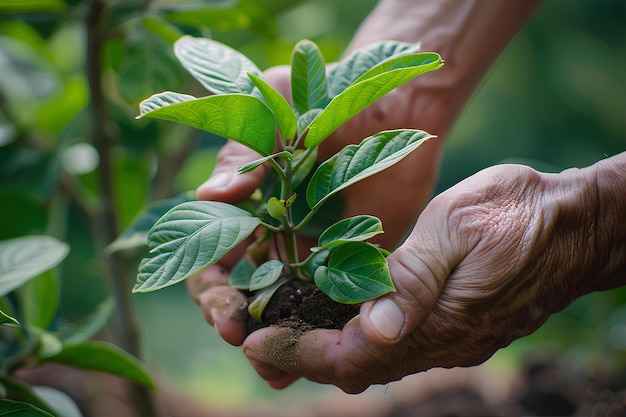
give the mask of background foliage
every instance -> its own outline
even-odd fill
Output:
[[[303,37],[316,41],[329,61],[339,57],[360,21],[376,3],[372,0],[287,0],[195,1],[1,0],[0,9],[0,240],[42,233],[67,243],[72,250],[57,268],[59,304],[54,327],[80,320],[113,293],[118,303],[106,338],[148,361],[171,384],[213,404],[233,405],[245,401],[270,401],[277,396],[294,398],[319,388],[302,381],[286,394],[269,391],[252,372],[238,350],[219,341],[181,287],[175,287],[158,294],[129,296],[140,253],[106,251],[106,247],[149,203],[194,189],[210,174],[217,146],[223,141],[173,124],[136,119],[138,102],[157,91],[202,92],[173,57],[170,45],[182,34],[210,36],[244,52],[261,68],[287,63],[292,45]],[[589,165],[604,157],[623,151],[626,140],[626,4],[619,0],[546,1],[535,18],[498,61],[456,125],[447,142],[438,189],[444,189],[484,167],[501,162],[523,162],[548,172]],[[532,335],[498,354],[486,365],[513,370],[526,352],[551,347],[573,358],[583,366],[593,360],[626,365],[626,291],[618,290],[584,297]],[[135,311],[140,317],[141,338],[133,333]]]

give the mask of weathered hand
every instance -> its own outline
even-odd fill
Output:
[[[571,170],[559,175],[541,174],[524,166],[496,166],[480,172],[438,196],[425,208],[408,240],[387,259],[398,292],[362,305],[360,315],[347,324],[343,330],[319,330],[298,334],[291,329],[271,327],[254,332],[245,341],[243,349],[258,373],[276,388],[285,387],[298,376],[322,383],[333,384],[350,393],[360,392],[373,384],[382,384],[434,367],[471,366],[485,361],[498,349],[535,330],[552,314],[566,306],[575,298],[592,290],[596,282],[592,278],[599,265],[593,258],[600,250],[590,245],[599,241],[591,234],[597,201],[597,189],[588,169],[583,171]]]

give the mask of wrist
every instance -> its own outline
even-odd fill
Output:
[[[592,291],[609,289],[626,284],[626,223],[623,219],[626,208],[626,152],[583,169],[570,169],[557,174],[544,174],[545,182],[551,202],[547,207],[553,215],[552,228],[545,231],[551,235],[553,254],[558,254],[556,263],[558,267],[554,278],[562,281],[562,286],[572,296],[570,301]]]

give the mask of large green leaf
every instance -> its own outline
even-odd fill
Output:
[[[349,145],[319,166],[310,181],[306,193],[307,204],[312,208],[321,203],[337,192],[357,182],[383,170],[398,162],[432,136],[425,132],[417,130],[394,130],[380,133],[365,139],[358,145]]]
[[[367,71],[379,64],[383,61],[393,56],[418,52],[420,48],[420,44],[402,42],[400,41],[382,41],[354,51],[332,68],[328,75],[328,82],[329,94],[334,97],[340,93]]]
[[[271,110],[259,99],[253,96],[245,94],[230,94],[210,96],[197,99],[193,96],[171,92],[165,92],[154,95],[140,103],[140,114],[138,118],[149,117],[171,121],[193,127],[240,142],[264,156],[268,155],[273,151],[275,144],[275,119]]]
[[[424,73],[440,68],[443,64],[439,55],[432,53],[420,53],[401,56],[393,59],[393,63],[385,62],[368,71],[368,77],[361,76],[357,81],[333,98],[330,102],[311,124],[305,140],[305,146],[310,147],[317,146],[333,132],[362,110],[397,87]]]
[[[291,60],[291,77],[292,99],[293,105],[296,111],[301,115],[313,109],[320,108],[324,108],[328,102],[328,97],[326,81],[326,69],[324,60],[319,49],[316,44],[308,40],[301,40],[294,48]]]
[[[48,236],[29,236],[0,242],[0,296],[4,295],[20,286],[29,280],[54,267],[64,259],[70,250],[68,245]]]
[[[284,97],[263,79],[252,74],[248,74],[251,80],[259,90],[263,96],[271,110],[272,110],[277,121],[283,139],[288,140],[292,139],[295,136],[297,127],[297,119],[291,107]]]
[[[105,372],[154,389],[154,384],[145,366],[138,360],[120,348],[114,345],[102,342],[87,342],[78,344],[64,346],[62,350],[55,355],[43,358],[41,362],[51,362],[60,363],[85,370]]]
[[[261,77],[261,72],[257,66],[244,55],[238,51],[211,39],[183,36],[174,45],[174,51],[176,56],[187,70],[208,90],[214,94],[241,93],[247,94],[252,92],[254,85],[248,77],[248,73]]]
[[[383,233],[382,223],[379,219],[373,216],[365,215],[359,215],[342,220],[331,226],[321,234],[318,241],[319,247],[314,249],[317,251],[329,248],[336,245],[350,241],[364,241],[378,234]]]
[[[222,202],[193,201],[177,206],[164,215],[154,226],[148,235],[148,242],[153,256],[142,260],[139,266],[139,272],[133,292],[150,292],[174,284],[183,280],[218,261],[229,251],[249,236],[260,223],[260,219],[237,207]]]
[[[328,263],[328,267],[322,266],[317,269],[314,276],[315,283],[324,293],[337,302],[348,304],[354,304],[364,302],[381,296],[395,290],[386,260],[377,248],[367,243],[359,242],[349,242],[339,246],[331,252]]]

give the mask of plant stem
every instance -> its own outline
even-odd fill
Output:
[[[92,131],[91,135],[92,141],[100,156],[99,178],[101,197],[101,206],[93,219],[99,226],[98,247],[102,248],[114,240],[119,232],[119,221],[115,201],[113,149],[117,140],[108,111],[102,83],[102,56],[105,36],[102,24],[107,12],[105,0],[91,0],[86,20],[87,35],[86,56],[86,70],[91,98],[90,114]],[[136,357],[141,358],[141,346],[138,328],[130,297],[129,283],[125,261],[117,252],[109,255],[103,255],[112,291],[117,304],[115,319],[115,327],[120,346]],[[145,417],[156,416],[156,409],[150,391],[144,387],[132,384],[128,393],[129,397],[133,402],[138,416]]]

